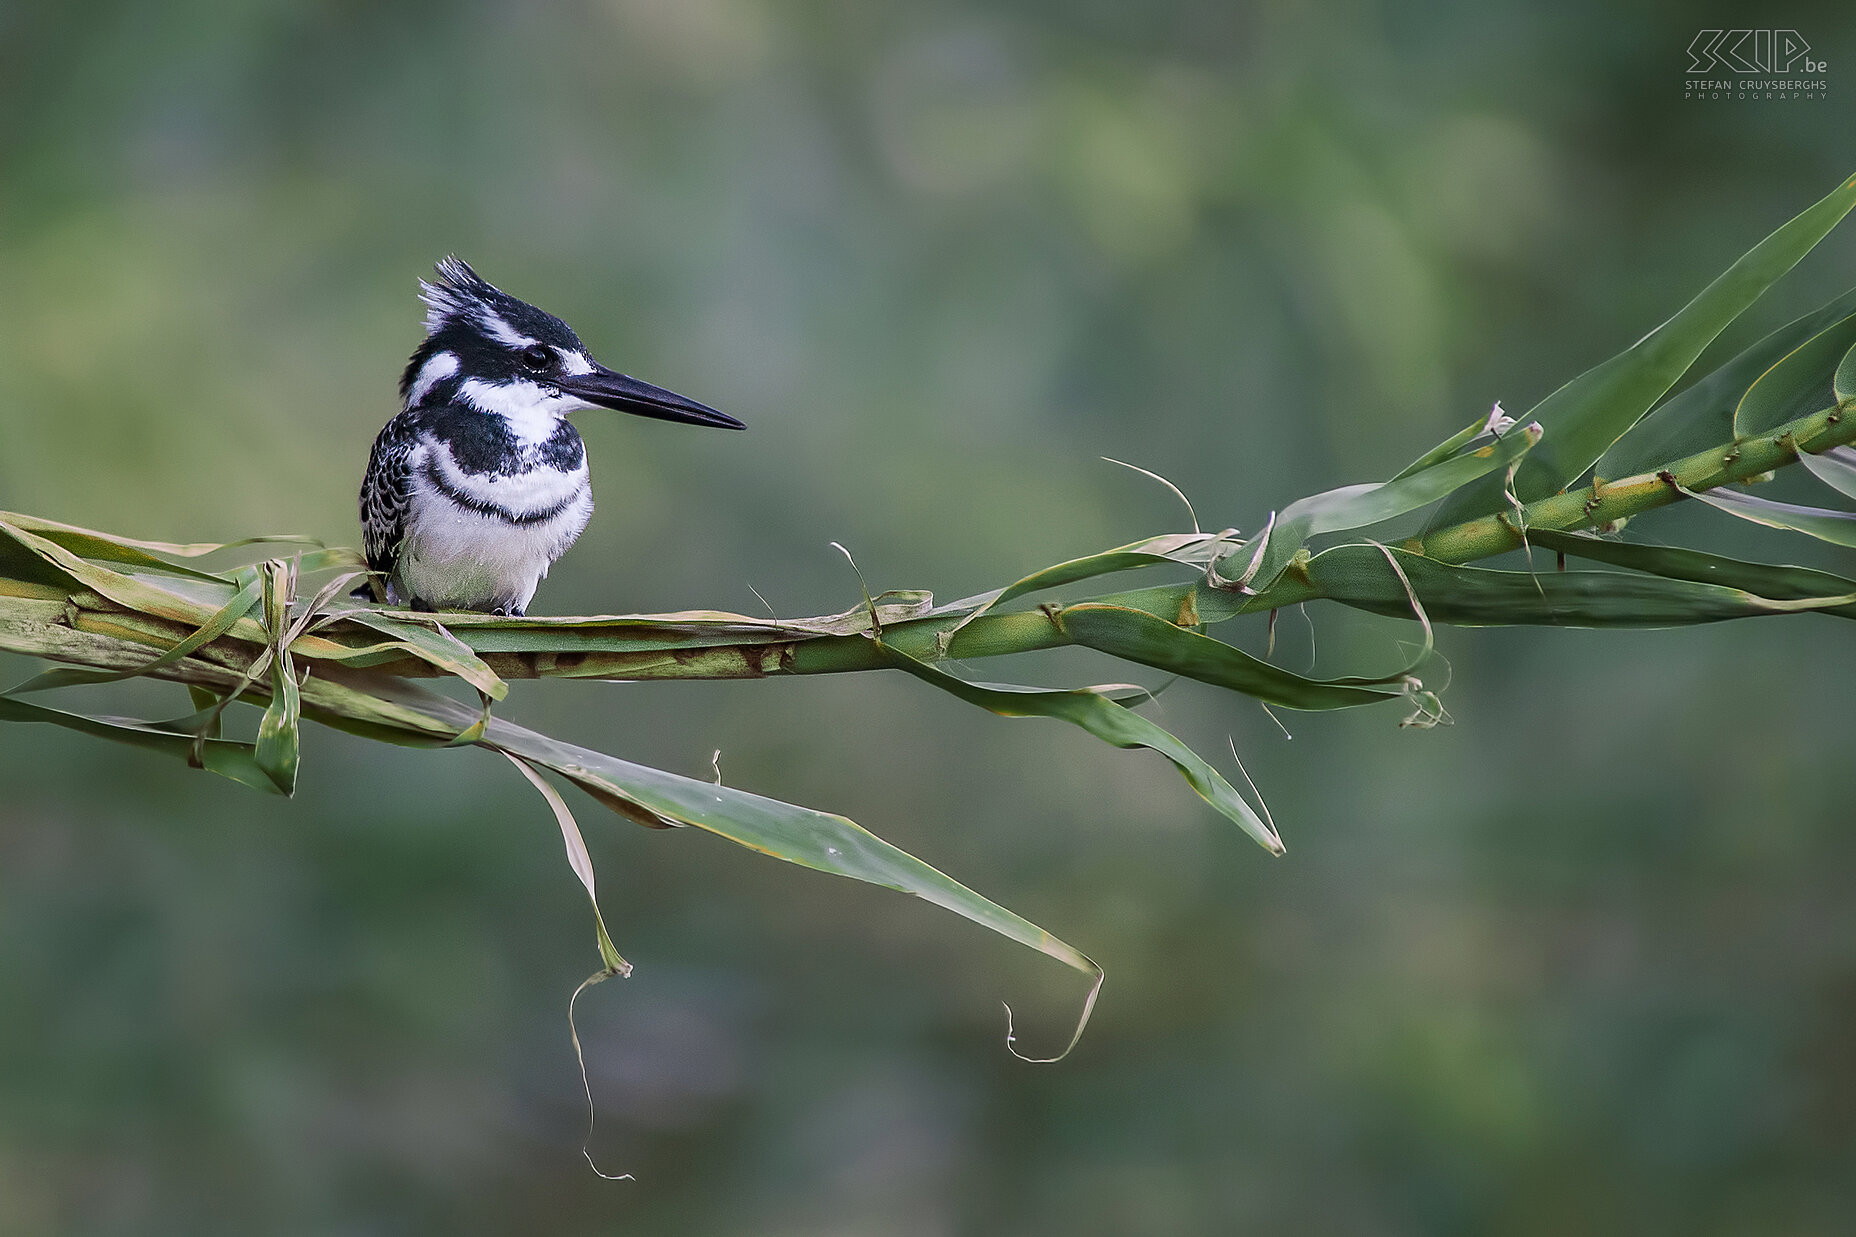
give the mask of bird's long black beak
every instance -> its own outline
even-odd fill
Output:
[[[596,366],[592,373],[554,379],[555,383],[563,392],[603,407],[652,418],[720,428],[746,429],[742,422],[717,410],[662,388],[604,368]]]

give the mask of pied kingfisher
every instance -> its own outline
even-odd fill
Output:
[[[399,385],[404,406],[375,439],[359,498],[368,565],[384,580],[388,600],[418,609],[466,609],[521,616],[549,568],[578,538],[594,510],[583,442],[566,415],[597,406],[673,421],[742,430],[742,423],[712,408],[598,365],[565,322],[494,287],[454,255],[438,263],[436,281],[420,283],[426,308],[426,339],[412,355]]]

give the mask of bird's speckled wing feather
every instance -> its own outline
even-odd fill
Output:
[[[399,554],[412,496],[412,464],[418,441],[419,415],[409,410],[392,418],[375,439],[360,495],[360,510],[365,553],[371,568],[384,576],[391,574]]]

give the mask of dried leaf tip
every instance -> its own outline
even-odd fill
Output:
[[[1502,407],[1501,401],[1497,400],[1493,405],[1490,413],[1484,425],[1483,432],[1499,437],[1504,434],[1516,424],[1515,419],[1507,415]]]

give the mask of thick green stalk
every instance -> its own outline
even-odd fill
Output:
[[[1522,529],[1573,531],[1610,524],[1674,502],[1682,497],[1680,490],[1701,491],[1740,482],[1797,462],[1799,450],[1814,454],[1856,441],[1856,409],[1841,407],[1822,410],[1779,426],[1768,434],[1714,447],[1684,458],[1657,472],[1566,491],[1511,510],[1450,526],[1404,543],[1401,548],[1447,563],[1461,564],[1515,550],[1523,545]],[[1242,612],[1273,609],[1319,598],[1319,592],[1292,567],[1276,585],[1244,603]]]
[[[1511,511],[1467,521],[1406,543],[1405,548],[1444,562],[1465,563],[1521,547],[1521,528],[1571,531],[1631,517],[1678,500],[1680,486],[1693,492],[1735,483],[1795,462],[1799,448],[1812,454],[1856,441],[1856,409],[1829,409],[1794,420],[1765,435],[1701,451],[1658,472],[1563,492]],[[504,679],[561,677],[655,680],[739,679],[796,674],[842,673],[890,668],[894,661],[862,634],[768,643],[629,652],[564,653],[485,651],[482,659]],[[163,649],[190,634],[182,624],[109,606],[95,597],[67,598],[57,588],[0,580],[0,649],[82,664],[95,645],[68,636],[80,632]],[[1017,612],[984,614],[960,627],[943,651],[938,641],[959,622],[958,617],[912,620],[884,628],[883,642],[919,660],[972,659],[1057,647],[1072,643],[1059,622],[1062,606],[1050,605]],[[1194,624],[1201,583],[1195,581],[1113,594],[1088,600],[1141,610],[1174,623]],[[1320,598],[1318,591],[1293,563],[1274,586],[1241,602],[1238,612],[1268,610]],[[241,672],[262,647],[230,637],[213,641],[195,657]],[[370,667],[371,672],[400,677],[430,677],[445,673],[426,662],[407,657]],[[314,665],[316,637],[292,650]],[[250,690],[255,699],[266,696],[261,683]]]
[[[1796,462],[1800,450],[1813,454],[1856,441],[1856,417],[1850,409],[1832,408],[1789,422],[1773,433],[1706,450],[1679,461],[1658,472],[1564,492],[1525,506],[1521,518],[1505,513],[1441,529],[1411,547],[1442,562],[1463,563],[1521,547],[1520,527],[1570,531],[1614,522],[1676,501],[1681,495],[1676,483],[1693,492],[1739,482]]]
[[[1796,462],[1800,449],[1813,454],[1856,441],[1856,409],[1831,408],[1794,420],[1765,435],[1711,448],[1675,462],[1659,472],[1567,491],[1506,512],[1448,526],[1402,547],[1448,563],[1465,563],[1521,548],[1521,527],[1570,531],[1612,523],[1671,503],[1682,497],[1675,483],[1694,492],[1739,482]],[[1052,610],[1037,609],[1013,614],[983,616],[955,635],[948,655],[958,658],[974,658],[1060,646],[1069,643]],[[873,668],[882,664],[862,637],[843,637],[797,645],[794,663],[781,669],[788,673],[824,673]],[[1275,586],[1243,602],[1241,612],[1251,613],[1319,599],[1320,593],[1292,566]],[[1145,610],[1176,621],[1191,587],[1177,586],[1094,600]],[[885,639],[927,649],[951,621],[925,620],[891,629]]]

